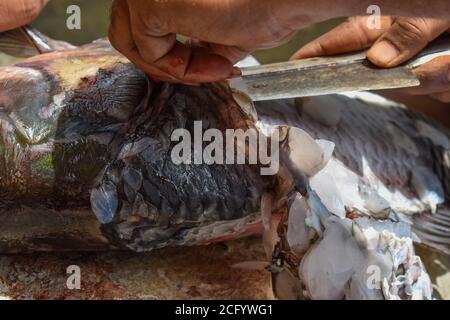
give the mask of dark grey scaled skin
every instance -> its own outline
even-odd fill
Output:
[[[40,56],[17,65],[25,74],[11,75],[5,69],[0,80],[0,238],[0,252],[48,250],[96,250],[110,248],[126,248],[141,251],[172,245],[190,245],[204,243],[224,235],[216,232],[210,235],[204,226],[249,219],[259,211],[261,193],[274,185],[274,178],[260,177],[258,166],[240,165],[175,165],[170,158],[171,149],[177,143],[170,140],[172,130],[182,128],[192,129],[194,121],[202,120],[205,127],[221,129],[246,128],[253,122],[234,101],[228,87],[220,83],[195,87],[166,84],[149,84],[145,75],[127,62],[103,42],[70,51]],[[53,66],[64,59],[77,65],[76,86],[68,91],[63,78]],[[86,64],[86,76],[83,76],[85,60],[106,59],[117,59],[107,67],[100,67],[94,76],[87,71],[93,66]],[[26,75],[28,71],[36,75],[35,79]],[[57,95],[64,97],[55,104]]]
[[[136,117],[132,119],[117,159],[108,166],[98,187],[91,195],[92,206],[101,221],[113,220],[104,226],[106,233],[134,250],[140,251],[162,246],[195,244],[200,239],[206,240],[209,236],[201,234],[203,225],[225,221],[230,221],[244,218],[258,212],[262,193],[273,183],[272,179],[260,176],[258,165],[240,165],[174,164],[171,158],[171,150],[179,141],[171,142],[171,135],[174,130],[185,127],[194,138],[193,121],[202,121],[204,131],[210,128],[218,129],[223,132],[227,129],[247,129],[246,116],[232,98],[229,88],[221,84],[212,84],[195,87],[164,84],[155,87],[148,104],[138,111]],[[119,199],[116,210],[111,210],[111,196]],[[199,235],[191,235],[194,228]]]

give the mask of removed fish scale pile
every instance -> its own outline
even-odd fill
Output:
[[[381,221],[367,217],[353,219],[336,217],[320,205],[320,199],[312,192],[307,198],[295,193],[289,213],[287,239],[290,248],[301,260],[298,270],[299,280],[305,289],[304,297],[315,299],[398,299],[431,299],[431,283],[419,257],[415,256],[409,224],[385,220]]]
[[[276,125],[285,124],[302,128],[316,139],[320,138],[332,141],[336,144],[333,163],[329,164],[330,168],[325,168],[341,186],[350,185],[360,181],[377,191],[379,195],[390,203],[391,208],[402,213],[422,213],[433,209],[434,205],[442,207],[445,200],[449,198],[450,191],[446,177],[450,174],[449,163],[446,159],[450,151],[415,129],[416,124],[425,121],[421,115],[398,106],[387,103],[388,107],[377,104],[368,104],[361,100],[351,99],[344,96],[337,96],[334,104],[329,101],[330,97],[319,97],[308,100],[304,103],[312,107],[327,105],[330,112],[337,105],[341,113],[341,120],[335,127],[330,127],[318,121],[305,112],[301,116],[297,113],[292,111],[296,107],[290,103],[282,103],[260,104],[259,116],[263,125],[271,124]],[[418,156],[408,153],[397,141],[389,136],[389,130],[385,127],[393,118],[406,134],[417,150]],[[450,139],[446,129],[440,128],[438,132],[443,138]],[[356,193],[346,197],[361,198]],[[354,190],[361,189],[358,184]]]
[[[426,244],[448,252],[448,237],[446,200],[449,196],[448,182],[444,180],[450,170],[449,163],[442,160],[449,151],[441,143],[449,137],[445,129],[441,129],[431,137],[417,130],[425,120],[421,115],[405,110],[401,106],[384,102],[384,106],[372,102],[363,94],[356,100],[343,96],[315,97],[298,104],[293,101],[262,103],[257,104],[259,127],[266,133],[274,127],[287,125],[305,130],[313,138],[333,141],[336,147],[333,157],[324,164],[323,157],[313,156],[308,145],[304,143],[297,146],[299,155],[291,154],[293,166],[298,163],[299,172],[307,176],[308,193],[304,197],[297,193],[292,195],[286,234],[280,234],[281,238],[287,240],[290,249],[302,261],[298,267],[298,277],[305,297],[320,299],[432,299],[431,282],[419,257],[414,254],[413,239],[420,241],[411,228],[423,230],[422,240]],[[306,157],[321,168],[312,174],[300,165],[308,160],[300,158],[301,146]],[[425,226],[419,220],[427,219],[429,225]]]

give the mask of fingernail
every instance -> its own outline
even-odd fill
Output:
[[[385,40],[383,40],[375,44],[374,44],[367,54],[370,60],[375,64],[381,66],[387,66],[395,60],[400,54],[396,47],[390,42]]]
[[[242,75],[242,73],[240,69],[241,68],[235,67],[233,67],[230,77],[231,78],[233,78],[238,77]]]

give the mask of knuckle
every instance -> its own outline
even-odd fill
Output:
[[[406,41],[408,42],[420,40],[421,41],[425,41],[429,42],[430,40],[427,35],[427,27],[426,22],[424,18],[412,18],[408,19],[397,19],[396,23],[398,27],[398,35],[400,36],[400,40]]]
[[[352,31],[353,39],[358,42],[357,43],[358,47],[363,48],[364,48],[373,43],[373,38],[372,40],[368,33],[367,24],[368,18],[366,17],[357,17],[347,22],[347,27]]]
[[[319,52],[324,54],[327,55],[329,54],[329,51],[325,44],[320,41],[317,41],[312,44],[315,48],[315,52]]]
[[[158,2],[150,1],[145,4],[145,10],[141,10],[139,6],[132,2],[129,3],[131,22],[133,26],[133,36],[137,37],[143,33],[152,36],[163,36],[168,33],[170,28],[169,24],[173,22],[172,16],[175,14],[170,11],[166,2]]]
[[[364,48],[372,42],[369,38],[368,34],[365,32],[365,28],[360,24],[357,24],[355,30],[354,29],[354,34],[355,40],[359,41],[358,42],[358,46],[362,48]]]
[[[145,19],[141,18],[140,17],[140,21],[142,21],[145,32],[152,36],[163,36],[167,34],[168,26],[167,20],[157,15],[153,15]]]

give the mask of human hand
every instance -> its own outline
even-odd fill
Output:
[[[305,4],[299,16],[296,9],[304,2],[297,0],[173,0],[168,1],[156,0],[114,0],[112,10],[109,37],[113,46],[154,79],[172,82],[197,83],[221,80],[240,74],[232,65],[254,50],[277,46],[288,41],[300,27],[324,18],[315,14],[308,15]],[[185,44],[176,40],[177,33],[190,38]],[[312,1],[303,1],[308,4]],[[311,8],[310,12],[316,12]]]
[[[431,18],[407,18],[381,17],[381,29],[372,29],[368,27],[368,17],[353,17],[329,32],[301,48],[291,59],[295,59],[343,53],[368,48],[367,57],[371,62],[380,67],[394,67],[410,59],[422,50],[430,42],[442,34],[448,32],[450,27],[450,20]],[[450,102],[450,55],[436,58],[414,70],[421,83],[418,87],[403,89],[399,90],[403,93],[419,95],[429,95],[443,102]]]
[[[0,0],[0,32],[13,29],[24,25],[34,20],[45,6],[49,0]]]

